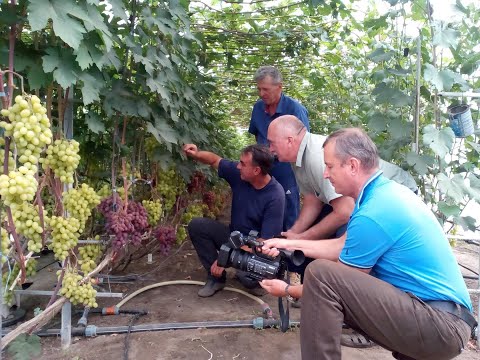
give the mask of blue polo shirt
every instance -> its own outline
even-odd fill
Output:
[[[371,269],[370,274],[404,291],[412,293],[422,300],[440,300],[453,301],[472,310],[472,304],[463,278],[449,243],[437,219],[423,201],[406,187],[388,179],[379,171],[366,183],[357,200],[347,228],[347,240],[338,260],[347,265],[362,269]]]
[[[268,239],[280,234],[282,227],[284,211],[285,195],[282,187],[273,176],[271,180],[266,186],[261,189],[256,189],[249,183],[241,179],[239,170],[237,168],[237,162],[222,159],[219,164],[218,175],[226,180],[229,184],[232,190],[232,203],[230,231],[239,231],[246,236],[252,230],[258,231],[261,238]]]
[[[282,93],[280,100],[277,106],[275,114],[271,115],[266,112],[266,107],[264,101],[259,99],[253,107],[249,129],[249,132],[257,137],[257,143],[262,144],[267,144],[267,134],[270,123],[275,119],[283,115],[294,115],[303,122],[309,131],[309,126],[308,113],[305,107],[296,100]],[[271,173],[283,187],[288,196],[286,202],[284,231],[290,228],[298,217],[300,205],[299,202],[299,193],[294,174],[292,169],[290,163],[280,162],[276,161],[272,169]]]

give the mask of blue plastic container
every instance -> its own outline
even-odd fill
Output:
[[[456,137],[466,137],[474,133],[474,126],[471,113],[470,106],[465,104],[460,105],[456,105],[448,107],[447,111],[449,118],[451,127]]]

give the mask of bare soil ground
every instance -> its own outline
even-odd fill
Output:
[[[251,328],[237,328],[215,329],[196,328],[187,330],[173,330],[133,333],[129,335],[124,334],[102,335],[94,338],[74,337],[69,350],[61,350],[60,337],[42,338],[42,355],[37,359],[102,360],[114,360],[125,359],[125,348],[128,343],[128,359],[293,359],[300,359],[299,328],[283,333],[278,329],[255,330]],[[222,291],[210,298],[202,299],[197,296],[198,286],[188,285],[176,285],[156,288],[140,294],[124,305],[122,309],[139,309],[148,311],[148,315],[143,316],[134,321],[133,325],[184,322],[228,320],[249,320],[261,316],[262,310],[259,304],[244,295],[228,291]],[[164,281],[189,279],[204,281],[205,274],[197,258],[191,243],[187,242],[175,253],[178,249],[173,249],[170,257],[166,258],[157,253],[153,255],[154,264],[147,264],[147,257],[132,262],[123,274],[144,274],[141,279],[132,283],[102,285],[103,291],[122,292],[127,295],[144,286]],[[378,346],[365,349],[342,348],[342,358],[346,360],[379,359],[393,359],[391,353]],[[112,326],[127,326],[132,323],[133,315],[102,316],[97,314],[90,314],[89,323],[99,327]],[[460,263],[478,271],[478,246],[459,244],[455,250]],[[40,273],[32,288],[50,289],[54,282],[55,263]],[[22,307],[29,309],[27,316],[31,317],[32,309],[37,306],[45,306],[46,297],[22,297]],[[473,344],[457,358],[461,360],[480,360],[480,354]],[[278,317],[277,298],[267,295],[261,298],[270,305],[276,317]],[[103,299],[98,302],[100,307],[115,305],[120,299]],[[233,278],[233,272],[229,272],[228,286],[241,288],[240,284]],[[290,308],[290,319],[300,320],[300,310]],[[60,319],[58,315],[50,324],[51,328],[60,328]],[[71,325],[75,327],[80,314],[74,314]],[[468,284],[470,288],[478,286],[474,280],[469,280]],[[465,274],[472,275],[471,271],[463,269]]]

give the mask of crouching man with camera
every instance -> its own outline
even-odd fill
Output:
[[[262,280],[261,285],[273,295],[302,297],[301,322],[301,343],[302,359],[341,359],[340,340],[343,322],[394,353],[396,359],[438,360],[455,358],[466,347],[471,335],[475,332],[476,322],[472,314],[472,304],[459,268],[442,228],[429,208],[410,190],[384,177],[378,167],[378,153],[374,144],[365,132],[357,128],[337,130],[327,138],[324,144],[325,178],[329,179],[338,194],[355,198],[355,206],[347,227],[344,247],[342,239],[319,241],[271,239],[264,243],[263,252],[273,256],[277,255],[277,248],[297,249],[316,259],[306,268],[304,285],[290,286],[279,280]]]
[[[282,230],[285,196],[282,186],[268,173],[273,164],[273,157],[268,148],[261,145],[251,145],[242,150],[239,162],[228,161],[211,152],[198,150],[197,146],[193,144],[187,144],[182,148],[187,156],[218,169],[218,175],[229,183],[232,190],[232,198],[231,221],[229,226],[208,218],[194,218],[188,226],[188,233],[201,262],[208,274],[206,285],[197,292],[200,297],[209,297],[225,287],[226,275],[225,268],[217,264],[218,252],[222,245],[227,242],[232,231],[238,231],[243,234],[248,234],[253,230],[258,232],[260,238],[267,239],[279,234]],[[263,291],[256,280],[250,278],[243,273],[237,273],[240,282],[254,294],[260,295],[259,290]]]

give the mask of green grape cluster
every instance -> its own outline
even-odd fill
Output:
[[[79,232],[82,233],[85,227],[86,223],[88,219],[91,215],[93,210],[100,202],[100,197],[95,191],[95,190],[88,185],[84,183],[82,185],[76,188],[73,188],[63,193],[63,203],[65,208],[69,213],[73,217],[79,220],[80,224]]]
[[[172,168],[167,171],[163,171],[159,172],[158,179],[158,184],[157,188],[164,201],[164,207],[166,211],[170,211],[175,204],[178,195],[185,191],[185,183],[181,177],[176,173],[174,168]]]
[[[187,225],[193,218],[199,217],[203,217],[205,211],[208,210],[207,206],[203,204],[197,203],[195,203],[188,206],[185,213],[183,214],[182,219],[182,223]]]
[[[27,247],[28,245],[28,250],[36,253],[40,252],[42,248],[42,237],[43,229],[41,225],[38,206],[34,206],[29,203],[25,202],[23,204],[12,206],[12,214],[16,230],[19,234],[24,236],[28,240]]]
[[[10,240],[8,232],[2,227],[0,227],[0,231],[1,249],[2,257],[0,261],[0,267],[5,261],[5,256],[9,253],[10,247]]]
[[[29,277],[33,276],[36,274],[37,268],[37,260],[32,258],[30,258],[26,264],[26,276]]]
[[[43,165],[52,169],[56,177],[60,179],[61,182],[71,184],[74,182],[74,173],[80,161],[79,148],[79,143],[74,140],[69,140],[63,139],[61,140],[55,140],[52,146],[49,146],[46,151],[47,155],[45,159],[40,159]]]
[[[180,245],[181,244],[184,242],[187,237],[187,233],[184,226],[180,226],[177,228],[176,235],[176,243]]]
[[[38,187],[38,183],[33,174],[27,170],[22,166],[16,171],[11,171],[8,175],[4,174],[0,175],[0,196],[6,205],[10,206],[13,204],[20,204],[26,201],[32,201],[34,198]]]
[[[102,246],[95,244],[91,244],[89,245],[83,246],[79,248],[79,252],[80,256],[79,264],[81,265],[81,270],[86,274],[87,274],[96,268],[98,259],[103,251]]]
[[[0,137],[0,174],[2,174],[4,169],[3,170],[4,166],[5,150],[2,148],[5,144],[5,139],[2,137]],[[8,170],[12,172],[15,168],[15,162],[13,158],[13,155],[11,151],[9,151],[8,162]]]
[[[62,283],[62,287],[60,291],[60,295],[66,297],[73,305],[82,304],[91,308],[95,308],[99,306],[98,305],[95,300],[97,292],[92,286],[91,282],[80,283],[83,277],[74,271],[72,270],[67,270],[64,275]]]
[[[161,217],[162,213],[162,205],[160,200],[143,200],[142,203],[143,207],[146,209],[148,217],[148,222],[151,227],[156,226]]]
[[[66,218],[62,217],[52,216],[49,220],[49,224],[51,228],[52,232],[52,242],[50,247],[54,252],[56,258],[63,261],[68,255],[68,252],[76,246],[78,242],[79,233],[80,225],[80,221],[73,217]]]
[[[13,291],[10,291],[10,288],[20,271],[20,267],[16,263],[12,268],[11,272],[4,272],[2,275],[2,283],[4,287],[3,301],[7,306],[11,306],[13,303],[14,298],[13,293]]]
[[[51,124],[46,114],[47,110],[41,103],[40,99],[35,95],[18,95],[15,99],[15,104],[9,108],[1,110],[1,114],[9,119],[9,123],[4,121],[0,122],[0,127],[5,128],[5,135],[13,138],[17,149],[19,162],[32,173],[36,173],[38,169],[37,166],[41,153],[44,147],[52,142]]]

